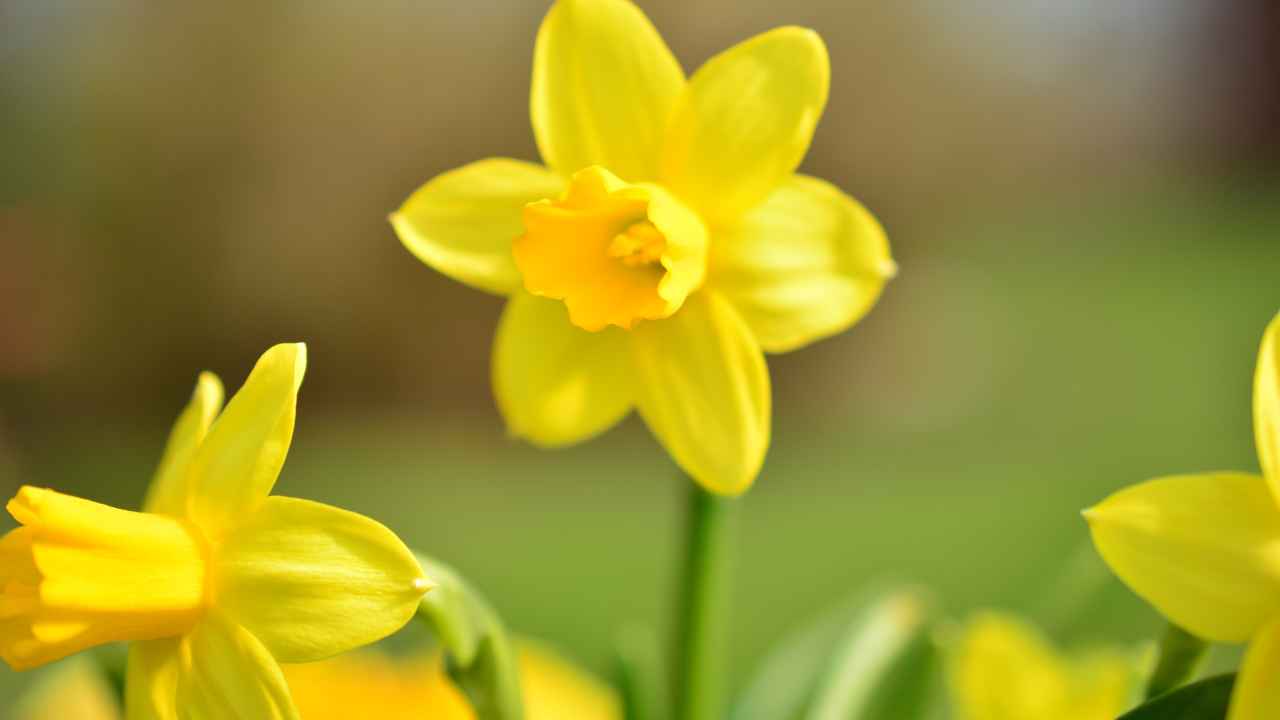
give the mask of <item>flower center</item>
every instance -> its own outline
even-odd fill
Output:
[[[529,293],[565,301],[571,322],[584,329],[597,332],[610,325],[630,329],[638,320],[664,318],[677,311],[689,294],[700,286],[706,273],[707,233],[701,219],[658,185],[627,184],[601,167],[591,167],[574,174],[562,199],[533,202],[524,209],[525,233],[513,242],[513,256]]]
[[[185,633],[203,615],[206,602],[206,559],[203,544],[195,530],[176,518],[122,510],[48,490],[26,487],[8,505],[9,512],[23,525],[0,539],[0,656],[14,668],[33,667],[105,642],[167,638]]]

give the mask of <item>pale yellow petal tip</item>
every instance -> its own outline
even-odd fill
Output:
[[[886,279],[890,279],[896,277],[899,271],[899,266],[892,258],[886,257],[880,260],[877,264],[876,270]]]
[[[1080,511],[1081,516],[1087,523],[1091,524],[1099,518],[1100,513],[1097,506],[1091,506],[1093,507],[1086,508]]]
[[[411,585],[413,590],[420,595],[424,595],[431,590],[436,588],[438,585],[425,577],[418,577],[413,580]]]

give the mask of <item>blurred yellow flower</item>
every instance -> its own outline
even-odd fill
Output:
[[[476,716],[466,698],[446,676],[439,656],[394,660],[375,652],[359,652],[345,655],[323,662],[285,668],[286,676],[304,720],[348,720],[359,716],[384,720],[474,720]],[[545,647],[524,640],[517,647],[526,720],[621,720],[620,704],[612,690]]]
[[[1097,551],[1126,584],[1176,624],[1205,639],[1221,642],[1251,642],[1233,692],[1229,720],[1272,720],[1280,716],[1280,438],[1280,314],[1266,330],[1259,353],[1254,386],[1254,428],[1262,475],[1226,472],[1160,478],[1121,490],[1085,513]]]
[[[993,613],[983,613],[972,619],[963,630],[951,659],[950,676],[953,705],[960,720],[1114,720],[1128,705],[1134,675],[1129,661],[1119,653],[1097,652],[1067,658],[1056,651],[1034,627],[1013,618]]]
[[[359,717],[381,720],[475,720],[476,715],[463,694],[446,677],[439,656],[395,660],[375,651],[357,651],[316,663],[284,666],[285,677],[301,717],[305,720],[352,720]],[[526,720],[621,720],[620,703],[611,689],[546,648],[524,640],[518,648]],[[62,668],[22,701],[16,720],[118,720],[120,712],[98,669],[91,662],[79,662]]]
[[[498,406],[511,432],[542,446],[570,445],[608,430],[635,408],[683,470],[709,490],[731,495],[746,491],[760,470],[770,438],[770,385],[763,352],[785,352],[846,329],[868,312],[895,268],[882,227],[862,206],[828,182],[795,174],[828,99],[829,64],[825,45],[813,31],[787,26],[756,36],[712,58],[689,79],[642,11],[626,0],[559,0],[546,15],[536,40],[530,105],[534,135],[546,166],[508,159],[486,159],[440,175],[415,192],[390,219],[404,245],[423,262],[458,281],[510,298],[498,327],[493,354],[493,384]]]
[[[133,640],[126,676],[130,720],[167,720],[182,717],[267,719],[297,717],[278,662],[304,662],[323,658],[378,640],[408,623],[429,585],[415,557],[389,529],[363,516],[309,501],[269,495],[284,462],[292,438],[298,390],[307,364],[304,344],[282,344],[268,350],[222,413],[223,385],[210,373],[200,375],[192,400],[177,421],[141,514],[41,489],[24,486],[7,507],[21,525],[0,540],[0,656],[14,669],[28,669],[106,642]]]

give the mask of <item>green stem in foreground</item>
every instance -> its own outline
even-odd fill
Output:
[[[680,720],[721,720],[725,685],[725,648],[729,617],[727,612],[734,534],[732,530],[737,501],[711,494],[690,480],[684,480],[689,487],[684,567],[679,597],[674,687],[676,691],[676,717]]]
[[[1205,641],[1189,633],[1180,627],[1170,622],[1159,642],[1157,664],[1148,682],[1145,693],[1147,699],[1154,698],[1178,687],[1190,680],[1200,668],[1207,655],[1208,645]]]

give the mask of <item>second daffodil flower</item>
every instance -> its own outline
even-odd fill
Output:
[[[1262,474],[1223,472],[1160,478],[1121,490],[1085,513],[1098,552],[1123,581],[1175,623],[1198,636],[1215,642],[1250,643],[1233,692],[1229,720],[1273,720],[1280,717],[1280,319],[1278,315],[1265,333],[1256,368],[1254,394],[1254,427]]]
[[[174,427],[142,512],[126,511],[44,489],[24,486],[7,507],[21,525],[0,540],[0,656],[14,669],[29,669],[106,642],[131,641],[126,687],[129,720],[220,719],[272,720],[298,718],[278,662],[304,662],[324,658],[383,638],[409,622],[429,584],[413,555],[389,529],[365,517],[315,502],[269,495],[285,460],[293,432],[297,394],[306,366],[305,345],[285,344],[263,354],[244,385],[222,411],[223,389],[215,375],[201,374],[192,399]]]
[[[510,298],[500,322],[493,354],[493,382],[499,408],[512,432],[542,446],[562,446],[595,436],[636,409],[683,470],[714,493],[737,494],[748,488],[759,472],[770,438],[770,385],[762,352],[786,352],[848,328],[868,311],[895,269],[882,228],[862,206],[828,182],[795,174],[827,101],[830,71],[825,45],[813,31],[787,26],[756,36],[714,57],[689,78],[643,13],[627,0],[559,0],[544,19],[534,49],[531,101],[532,128],[545,166],[509,159],[486,159],[440,175],[418,190],[390,219],[402,241],[423,262],[458,281]]]

